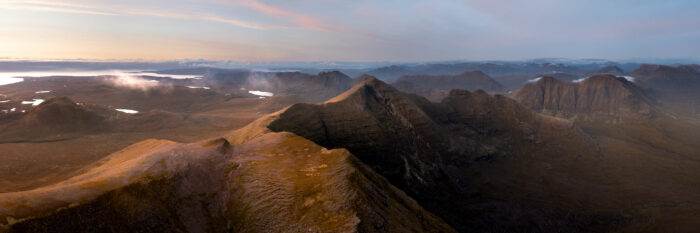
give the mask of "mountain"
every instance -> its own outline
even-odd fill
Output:
[[[84,172],[60,183],[28,191],[0,194],[0,230],[11,232],[307,232],[455,232],[450,226],[421,207],[413,200],[343,149],[328,150],[310,141],[290,133],[273,133],[261,128],[234,135],[238,143],[231,144],[224,138],[208,140],[197,143],[182,144],[164,140],[145,140],[106,157]]]
[[[562,169],[574,165],[573,160],[593,164],[598,152],[596,144],[569,121],[536,114],[508,98],[500,95],[492,96],[483,91],[452,90],[440,103],[433,103],[421,97],[405,94],[376,79],[369,79],[321,105],[296,104],[265,120],[268,129],[278,132],[291,132],[329,148],[346,148],[366,164],[416,200],[428,210],[443,218],[460,232],[538,232],[591,230],[586,221],[597,219],[600,230],[619,224],[611,222],[621,216],[602,215],[595,211],[579,211],[570,209],[557,198],[545,198],[549,193],[582,188],[587,185],[573,187],[568,183],[558,182],[543,184],[531,180],[541,176],[559,176],[554,173],[536,168],[539,160],[556,164]],[[569,179],[578,179],[585,174],[568,173]],[[530,199],[526,202],[522,195],[511,194],[526,192]],[[506,222],[498,219],[511,219]]]
[[[653,65],[646,64],[641,66],[629,74],[640,84],[648,88],[653,95],[676,113],[687,115],[700,119],[700,70],[698,65],[683,65],[675,66]]]
[[[571,91],[591,107],[562,110],[608,118],[611,106],[618,106],[617,114],[638,115],[638,121],[620,121],[612,125],[560,118],[538,113],[510,98],[481,91],[450,90],[440,102],[432,102],[423,97],[405,93],[375,78],[367,77],[347,91],[321,104],[298,103],[262,117],[243,127],[210,139],[188,143],[149,139],[123,149],[73,172],[69,178],[36,188],[0,193],[0,231],[21,232],[327,232],[661,232],[669,230],[691,232],[700,226],[700,212],[693,204],[700,192],[700,163],[696,158],[700,151],[700,125],[697,120],[666,114],[653,105],[649,116],[626,100],[637,100],[637,87],[625,78],[601,75],[576,83],[565,83],[544,77],[540,81],[543,96],[560,96],[568,102]],[[132,115],[155,123],[165,113],[155,112]],[[241,109],[227,106],[205,114],[213,116]],[[208,129],[187,129],[169,134],[187,134],[187,130],[200,132]],[[95,150],[90,143],[84,141],[79,149]],[[255,101],[283,103],[272,97]],[[0,164],[0,174],[13,165]],[[593,107],[608,104],[606,108]]]
[[[400,90],[408,93],[412,93],[425,96],[430,99],[439,101],[445,95],[435,98],[436,93],[446,93],[452,89],[461,89],[473,91],[481,89],[490,92],[502,92],[505,90],[502,85],[481,71],[472,71],[470,72],[465,72],[458,75],[441,75],[437,76],[429,75],[412,75],[399,77],[394,83]],[[427,91],[424,89],[434,89],[434,91]],[[422,95],[428,92],[428,95]],[[406,84],[408,83],[411,83],[415,85]]]
[[[0,141],[20,141],[24,139],[45,139],[55,137],[65,137],[71,135],[86,133],[94,133],[109,130],[110,126],[107,122],[107,118],[117,115],[116,111],[112,114],[97,107],[88,107],[76,104],[71,100],[65,97],[56,97],[46,101],[33,108],[19,118],[14,120],[7,121],[0,123]]]
[[[669,85],[681,85],[691,83],[695,84],[700,81],[700,73],[697,65],[690,65],[670,66],[660,65],[644,64],[629,74],[630,75],[653,86],[660,85],[664,86]]]
[[[597,75],[578,82],[563,82],[551,77],[545,76],[534,82],[527,84],[512,95],[515,100],[527,107],[536,111],[567,118],[598,119],[617,121],[626,118],[651,117],[656,104],[654,99],[638,86],[624,78],[620,78],[610,75]]]
[[[532,80],[544,76],[552,77],[561,81],[572,82],[580,79],[584,79],[593,76],[606,74],[610,75],[621,76],[625,74],[623,70],[617,66],[613,65],[590,70],[582,70],[574,72],[566,73],[562,72],[546,73],[542,73],[534,75],[518,74],[513,74],[501,76],[494,77],[494,79],[500,82],[505,86],[512,89],[518,89],[527,84],[529,80]]]
[[[647,64],[641,66],[629,74],[631,76],[640,81],[651,89],[658,93],[660,98],[676,99],[694,96],[700,89],[700,70],[698,70],[697,66],[689,65],[672,66],[656,65],[651,65]]]

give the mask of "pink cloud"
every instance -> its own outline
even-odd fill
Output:
[[[284,17],[289,18],[293,20],[301,27],[307,29],[317,30],[324,31],[331,31],[329,28],[322,25],[319,21],[312,17],[305,15],[296,13],[282,9],[278,8],[253,0],[246,0],[241,3],[241,5],[257,10],[266,14]]]

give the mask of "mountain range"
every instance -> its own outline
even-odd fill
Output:
[[[627,76],[614,66],[590,72],[590,77],[564,81],[545,75],[531,80],[513,94],[484,72],[406,76],[388,84],[368,74],[352,78],[339,72],[325,72],[314,75],[295,72],[263,73],[239,71],[214,72],[200,80],[174,80],[167,89],[140,90],[139,114],[125,114],[105,106],[128,103],[118,97],[134,91],[106,85],[101,93],[78,91],[69,98],[56,96],[23,112],[14,112],[3,117],[0,147],[21,151],[20,140],[47,140],[49,151],[58,145],[89,148],[98,146],[90,138],[130,145],[104,151],[57,173],[56,178],[20,185],[0,193],[0,231],[13,232],[342,232],[653,232],[670,231],[690,232],[699,227],[695,202],[700,196],[700,161],[700,122],[691,114],[675,110],[672,99],[665,96],[658,81],[666,78],[691,83],[693,77],[681,78],[699,71],[697,66],[667,67],[641,67]],[[20,90],[47,84],[40,81],[14,84],[0,89],[15,100],[34,97],[33,93]],[[155,107],[174,93],[183,104],[162,104],[165,111]],[[17,155],[7,160],[13,166],[32,163]],[[275,92],[274,96],[246,96],[248,90]],[[197,83],[211,89],[182,88]],[[45,157],[53,163],[69,157]],[[13,177],[29,174],[15,168]],[[571,73],[582,75],[587,70],[571,69]],[[65,85],[67,79],[46,79]],[[197,139],[167,139],[179,135]],[[90,85],[105,85],[96,83],[75,88],[83,91]],[[117,136],[134,140],[116,141]],[[70,91],[57,90],[52,95]]]

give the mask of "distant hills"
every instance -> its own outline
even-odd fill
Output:
[[[432,75],[412,75],[399,77],[391,84],[403,92],[412,93],[424,96],[434,101],[438,101],[444,97],[446,93],[453,89],[461,89],[473,91],[478,90],[484,90],[490,92],[504,92],[505,88],[499,83],[481,71],[473,71],[469,72],[465,72],[458,75],[440,75],[436,76]]]
[[[651,65],[647,64],[641,66],[629,74],[639,80],[641,83],[658,92],[661,98],[674,98],[691,97],[683,95],[692,95],[700,90],[700,70],[697,65],[666,66],[660,65]],[[700,96],[699,94],[695,96]]]

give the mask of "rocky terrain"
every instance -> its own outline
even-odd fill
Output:
[[[0,222],[5,232],[103,232],[107,231],[132,232],[329,232],[453,232],[452,228],[420,206],[414,201],[343,149],[328,150],[308,140],[289,133],[273,133],[265,129],[238,131],[230,137],[236,138],[234,145],[222,138],[187,144],[181,144],[163,140],[146,140],[119,151],[99,161],[83,173],[56,184],[29,191],[0,194]]]
[[[295,81],[286,91],[267,98],[226,96],[226,86],[211,85],[211,89],[188,88],[176,93],[196,96],[182,108],[168,107],[164,111],[147,101],[137,114],[120,112],[102,101],[77,103],[68,97],[48,98],[42,103],[2,115],[0,139],[1,160],[0,201],[0,232],[344,232],[656,232],[668,230],[690,232],[698,227],[696,202],[700,197],[700,162],[695,158],[700,152],[700,123],[688,116],[672,113],[640,84],[621,77],[600,74],[577,82],[563,82],[547,76],[528,84],[509,97],[483,91],[451,90],[438,93],[444,96],[439,101],[403,91],[368,75],[352,79],[335,71],[316,75],[293,73],[275,76]],[[354,84],[350,89],[320,104],[305,103],[310,92],[293,94],[293,86],[311,79],[321,83],[308,88],[330,87],[329,94]],[[5,87],[14,107],[19,99],[34,98],[38,93]],[[199,105],[196,101],[204,97],[216,101]]]

